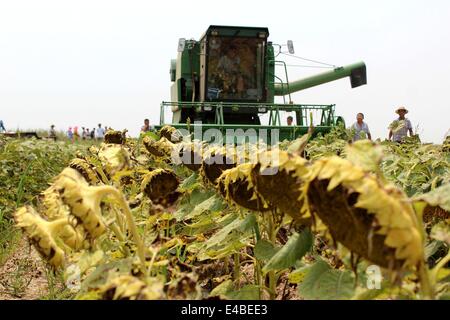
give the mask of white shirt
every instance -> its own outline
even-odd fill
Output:
[[[103,128],[100,127],[96,129],[96,137],[99,138],[104,138],[104,136],[105,132]]]
[[[361,132],[365,132],[367,136],[369,134],[370,134],[369,128],[367,124],[364,122],[362,122],[361,126],[357,123],[359,122],[355,122],[352,126],[353,129],[355,129],[355,134],[353,138],[353,141],[361,140],[362,139],[361,134]]]

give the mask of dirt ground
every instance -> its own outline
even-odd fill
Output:
[[[22,238],[14,252],[10,255],[6,261],[0,268],[0,300],[16,300],[20,299],[25,300],[31,300],[38,299],[48,293],[48,284],[44,266],[36,250],[31,246],[29,244],[26,238]]]

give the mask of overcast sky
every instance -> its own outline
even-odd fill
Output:
[[[440,143],[450,126],[450,0],[373,1],[352,0],[306,1],[145,1],[79,0],[75,1],[19,0],[0,0],[0,117],[9,129],[47,128],[52,122],[61,130],[74,125],[94,127],[98,122],[119,129],[128,128],[131,134],[137,134],[144,118],[149,117],[152,123],[159,122],[159,102],[169,100],[170,84],[169,71],[170,59],[176,57],[178,39],[184,37],[198,39],[211,24],[269,27],[269,40],[281,44],[293,39],[296,55],[339,65],[344,65],[362,60],[367,64],[368,85],[351,90],[348,78],[293,94],[294,103],[336,104],[337,113],[344,116],[348,124],[352,123],[357,112],[363,112],[374,137],[387,138],[387,127],[394,118],[396,107],[403,105],[410,110],[408,116],[424,141]],[[289,69],[289,79],[296,79],[323,70],[294,67]],[[288,64],[306,64],[300,60],[289,58]]]

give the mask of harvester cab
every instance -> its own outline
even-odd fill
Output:
[[[209,129],[219,130],[225,138],[231,130],[252,131],[262,140],[283,139],[292,140],[305,133],[314,121],[315,133],[327,132],[340,122],[344,122],[342,118],[335,115],[335,105],[305,105],[293,103],[289,94],[346,77],[350,77],[352,88],[366,84],[366,68],[363,62],[336,68],[326,72],[292,82],[288,81],[287,67],[283,61],[278,61],[274,50],[275,45],[268,41],[269,32],[268,28],[252,27],[210,26],[199,41],[179,39],[177,59],[171,61],[170,75],[172,81],[170,102],[162,102],[160,124],[157,129],[167,124],[179,129],[185,129],[204,133]],[[282,124],[280,114],[284,111],[295,115],[296,124],[290,126]],[[165,123],[165,113],[169,107],[172,113],[172,123]],[[281,66],[285,72],[285,77],[276,76],[275,66]],[[283,103],[275,103],[275,96],[283,96]],[[288,42],[289,52],[293,52],[293,44]],[[260,132],[265,132],[269,138],[262,137]],[[311,117],[315,114],[316,118]]]

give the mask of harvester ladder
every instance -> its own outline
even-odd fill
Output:
[[[273,74],[274,78],[275,78],[280,81],[278,82],[279,83],[275,82],[273,84],[275,87],[275,84],[280,84],[282,87],[284,92],[284,88],[286,87],[287,89],[289,100],[289,104],[291,104],[293,103],[291,97],[289,86],[289,81],[288,77],[287,66],[285,62],[283,61],[275,60],[271,60],[270,63],[272,63],[276,66],[279,65],[283,65],[286,81],[285,83],[282,78],[279,77],[275,74]],[[283,103],[286,104],[285,94],[284,96],[283,94]]]

